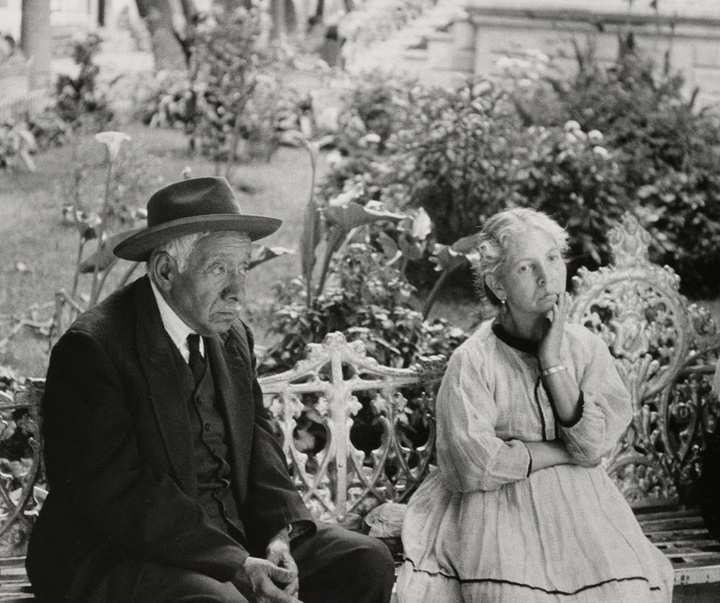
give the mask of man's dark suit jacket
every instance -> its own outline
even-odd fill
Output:
[[[207,354],[226,428],[232,475],[232,489],[244,527],[245,542],[239,543],[211,524],[197,500],[197,481],[194,463],[187,400],[182,398],[180,385],[192,379],[191,372],[164,328],[148,279],[143,276],[80,317],[58,341],[51,355],[43,404],[44,453],[50,490],[32,534],[27,561],[28,574],[37,593],[57,601],[73,581],[92,581],[122,557],[148,560],[197,571],[222,581],[229,581],[250,553],[262,556],[266,542],[290,523],[312,519],[288,475],[282,451],[267,420],[257,379],[250,331],[240,322],[224,336],[206,340]]]

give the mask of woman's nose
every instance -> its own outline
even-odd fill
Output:
[[[539,265],[536,270],[537,281],[538,285],[543,286],[547,283],[547,272],[544,267]]]

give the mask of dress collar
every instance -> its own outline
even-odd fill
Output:
[[[538,342],[511,334],[496,320],[492,324],[492,330],[496,337],[511,347],[522,352],[536,356],[538,353]]]

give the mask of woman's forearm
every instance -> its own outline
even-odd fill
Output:
[[[576,464],[567,449],[563,441],[557,440],[552,441],[540,442],[524,442],[530,454],[531,460],[531,473],[544,468],[562,464]]]
[[[579,420],[582,409],[580,405],[580,390],[573,376],[566,368],[543,376],[543,382],[551,397],[554,409],[559,420],[564,425],[571,425],[575,423]]]

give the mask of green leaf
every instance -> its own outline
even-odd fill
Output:
[[[251,257],[248,268],[249,270],[267,261],[284,255],[293,254],[295,251],[280,247],[267,247],[263,245],[253,245],[252,248]]]
[[[390,220],[398,222],[406,218],[406,215],[391,212],[384,209],[377,209],[361,205],[355,201],[351,201],[344,206],[333,206],[327,207],[324,211],[324,215],[328,226],[337,228],[346,234],[350,232],[353,228],[381,220]]]
[[[113,266],[117,259],[113,252],[114,247],[143,228],[139,227],[120,232],[113,235],[106,240],[99,250],[93,253],[79,264],[78,270],[81,274],[94,273],[96,263],[98,272],[104,271]]]

